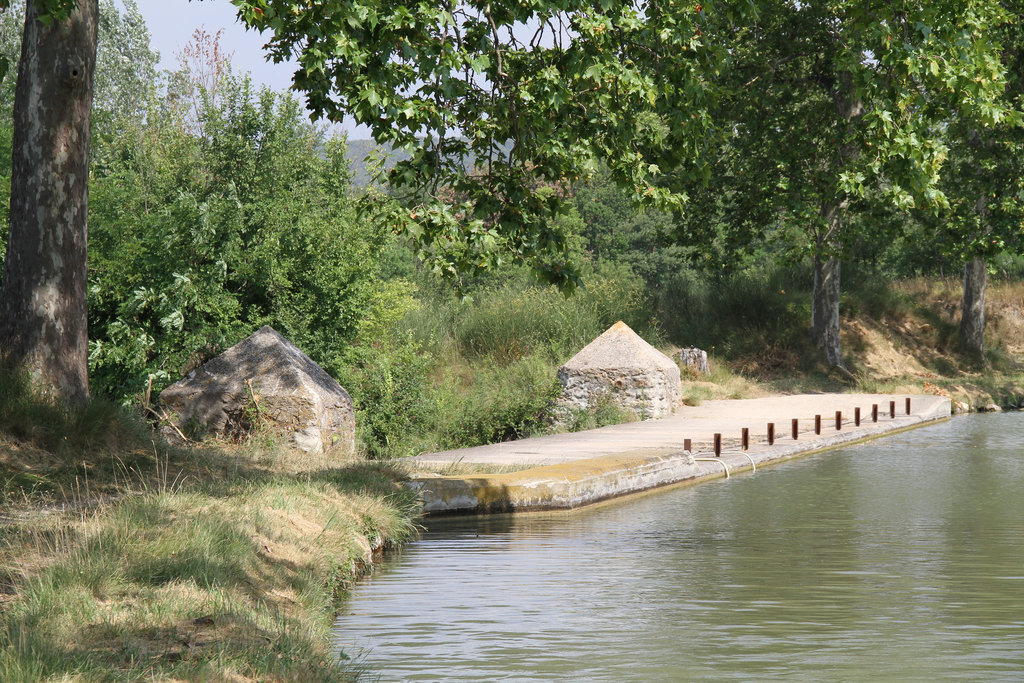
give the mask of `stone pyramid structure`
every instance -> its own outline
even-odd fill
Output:
[[[289,439],[295,447],[308,452],[321,452],[335,448],[350,452],[354,447],[354,409],[352,399],[336,380],[293,344],[269,326],[264,326],[248,337],[198,368],[183,379],[165,389],[160,396],[161,408],[172,416],[176,431],[191,436],[205,434],[234,436],[249,430],[255,421],[263,422],[270,430]]]
[[[680,373],[678,365],[671,359],[650,345],[623,322],[619,321],[579,352],[559,369],[558,377],[562,387],[562,403],[571,409],[588,409],[604,396],[609,396],[621,406],[633,411],[643,419],[659,418],[671,414],[681,397]]]

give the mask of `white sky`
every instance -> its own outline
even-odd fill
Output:
[[[265,60],[262,46],[267,41],[254,31],[246,31],[236,19],[236,8],[227,0],[136,0],[151,35],[151,46],[161,54],[160,68],[171,69],[177,66],[177,55],[187,43],[196,29],[201,28],[212,34],[223,28],[221,47],[228,53],[232,53],[231,60],[236,72],[249,72],[256,83],[268,86],[276,90],[285,90],[290,87],[294,66],[287,63],[274,64]],[[342,127],[353,139],[370,137],[368,131],[355,128],[353,122],[347,121]]]

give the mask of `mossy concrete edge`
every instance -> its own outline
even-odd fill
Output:
[[[693,484],[768,465],[868,441],[949,420],[951,407],[948,398],[935,409],[923,413],[847,428],[829,435],[801,441],[781,439],[774,446],[760,445],[745,451],[725,451],[719,459],[711,453],[692,453],[698,460],[691,463],[691,454],[679,449],[649,449],[537,467],[509,473],[414,478],[404,484],[420,496],[423,514],[430,516],[500,513],[575,509],[601,502],[673,486]]]

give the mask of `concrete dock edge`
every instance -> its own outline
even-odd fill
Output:
[[[880,422],[862,421],[861,426],[845,425],[841,430],[797,440],[781,439],[771,446],[760,443],[743,452],[737,447],[723,450],[718,459],[710,452],[688,452],[675,445],[664,448],[647,448],[533,467],[519,471],[496,474],[421,477],[410,480],[405,486],[419,494],[425,515],[479,514],[570,509],[667,486],[717,478],[763,466],[947,420],[950,416],[950,399],[933,396],[915,396],[915,409],[911,414],[891,418],[887,415]]]

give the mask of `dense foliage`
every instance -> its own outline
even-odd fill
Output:
[[[717,91],[715,77],[727,62],[729,44],[712,27],[728,26],[753,11],[750,3],[554,2],[505,3],[471,2],[462,4],[347,2],[302,3],[291,0],[233,0],[244,23],[269,35],[268,50],[272,59],[296,58],[295,88],[306,93],[311,112],[337,120],[346,115],[369,127],[378,143],[397,146],[411,153],[387,176],[400,201],[387,218],[404,227],[440,271],[474,271],[480,267],[539,254],[563,254],[567,245],[552,220],[565,209],[563,193],[536,193],[538,185],[562,186],[592,174],[599,161],[638,198],[670,204],[679,199],[660,179],[667,174],[704,175],[704,153],[713,123],[706,112]],[[578,283],[578,274],[563,258],[538,261],[538,270],[547,278],[568,288]]]
[[[372,256],[389,237],[378,225],[356,220],[348,194],[348,178],[343,141],[329,140],[305,121],[294,99],[265,90],[255,92],[247,79],[226,75],[214,98],[200,92],[201,135],[188,121],[180,104],[155,103],[143,123],[128,124],[110,144],[95,167],[92,193],[90,271],[91,334],[90,359],[94,387],[105,393],[137,396],[151,376],[159,387],[264,324],[271,324],[331,370],[337,371],[351,343],[378,328],[387,314],[379,300],[386,294],[375,276],[378,267]]]
[[[369,5],[353,5],[333,18],[349,28],[301,43],[321,7],[238,1],[247,23],[273,29],[272,56],[303,43],[301,86],[316,114],[376,122],[378,139],[400,147],[390,186],[352,187],[346,143],[307,121],[307,113],[292,97],[257,88],[224,61],[213,37],[198,31],[175,73],[159,74],[137,7],[102,1],[90,213],[90,366],[93,391],[126,402],[142,400],[261,325],[270,323],[338,377],[355,397],[363,445],[372,456],[391,456],[520,436],[551,428],[554,368],[619,318],[655,341],[699,345],[729,359],[770,347],[814,356],[806,331],[815,318],[809,300],[817,260],[842,258],[847,264],[847,284],[862,293],[900,276],[957,274],[965,256],[981,253],[1007,276],[1020,275],[1019,58],[1022,39],[1010,5],[919,3],[904,8],[762,3],[740,15],[711,2],[643,17],[634,5],[496,8],[472,6],[455,13],[373,15]],[[578,36],[525,41],[518,27],[528,15],[548,32],[560,21]],[[0,14],[1,51],[15,60],[19,34],[13,10]],[[508,262],[525,256],[546,279],[584,287],[569,298]],[[10,124],[0,125],[1,173],[9,175]],[[466,29],[482,43],[473,49],[467,32],[447,47],[429,41]],[[657,45],[656,65],[638,58],[645,40]],[[0,105],[10,112],[12,78],[0,88]],[[645,186],[664,201],[637,208]],[[330,99],[338,74],[351,79]],[[613,50],[610,32],[630,39]],[[593,121],[616,113],[605,128]],[[667,198],[686,198],[684,211]],[[434,80],[414,80],[423,68]]]

